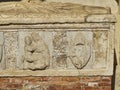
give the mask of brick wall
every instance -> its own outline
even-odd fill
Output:
[[[96,77],[16,77],[12,78],[10,77],[4,78],[0,78],[0,90],[112,90],[111,87],[111,82],[112,78],[110,77],[102,77],[98,76]]]

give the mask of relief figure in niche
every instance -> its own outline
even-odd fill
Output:
[[[83,34],[84,33],[78,33],[75,37],[73,41],[72,39],[70,50],[70,60],[71,60],[73,65],[78,69],[82,69],[83,67],[87,65],[88,61],[90,60],[91,54],[91,46],[89,42]]]
[[[29,36],[26,36],[25,39],[25,45],[24,50],[25,48],[25,54],[23,59],[24,67],[23,69],[32,70],[43,70],[47,68],[48,66],[49,68],[49,52],[48,48],[43,40],[39,35],[39,33],[33,33]]]

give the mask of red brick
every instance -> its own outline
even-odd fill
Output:
[[[8,83],[7,85],[6,83],[6,88],[14,89],[17,88],[22,88],[22,85],[18,84],[14,84]]]
[[[63,81],[73,82],[80,81],[80,78],[78,77],[63,77],[62,80]]]
[[[101,88],[99,87],[85,87],[85,90],[101,90]]]
[[[80,87],[73,88],[69,88],[65,87],[60,90],[82,90]],[[57,89],[59,90],[61,89]]]
[[[101,82],[100,81],[99,86],[111,86],[111,83],[109,82]]]
[[[63,85],[61,90],[82,90],[81,87],[82,86],[72,85],[64,85],[64,87]]]
[[[50,85],[48,89],[49,90],[62,90],[61,87],[62,86]]]
[[[0,78],[0,83],[3,82],[1,83],[8,82],[9,82],[9,78]]]
[[[33,85],[38,85],[40,84],[44,86],[45,85],[47,85],[48,86],[46,90],[111,90],[110,85],[111,87],[111,77],[102,77],[98,76],[92,77],[93,76],[89,77],[21,77],[5,78],[0,78],[0,88],[6,90],[6,88],[9,88],[9,90],[14,90],[12,89],[21,90],[22,86],[25,84],[31,85],[35,86]],[[94,82],[98,83],[98,86],[88,86],[88,83],[91,83]],[[18,89],[19,88],[21,89]]]
[[[111,87],[102,87],[102,90],[112,90]]]
[[[42,77],[41,80],[44,81],[50,81],[51,77]]]
[[[101,77],[99,76],[97,77],[83,77],[81,78],[82,82],[100,82],[101,81]]]
[[[62,77],[50,77],[49,76],[48,81],[62,81]]]
[[[20,78],[10,78],[9,81],[11,83],[22,84],[24,80],[23,80]]]
[[[110,77],[102,77],[102,79],[101,80],[105,82],[111,82],[112,78]]]

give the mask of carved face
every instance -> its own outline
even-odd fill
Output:
[[[84,50],[85,48],[85,44],[82,42],[78,42],[80,43],[76,43],[74,49],[75,49],[75,53],[77,57],[82,57],[83,55]]]
[[[32,40],[30,36],[26,36],[25,38],[25,42],[27,45],[31,45],[32,44]]]

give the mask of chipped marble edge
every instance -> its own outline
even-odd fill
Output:
[[[116,22],[116,19],[114,15],[90,15],[86,18],[86,22]]]
[[[43,24],[48,23],[54,23],[52,24],[57,23],[88,23],[86,22],[91,23],[89,22],[94,23],[92,22],[96,23],[94,22],[99,23],[97,22],[104,23],[115,23],[116,21],[116,20],[115,16],[111,14],[105,14],[107,15],[102,14],[104,15],[90,15],[83,17],[68,17],[70,16],[66,17],[62,16],[61,17],[57,17],[45,18],[46,17],[42,18],[38,17],[39,18],[34,18],[30,17],[32,18],[26,17],[28,18],[22,17],[18,17],[20,18],[15,17],[1,18],[0,16],[0,25],[9,24],[16,24],[14,25],[21,24],[33,24],[42,23],[40,24],[45,23]]]

